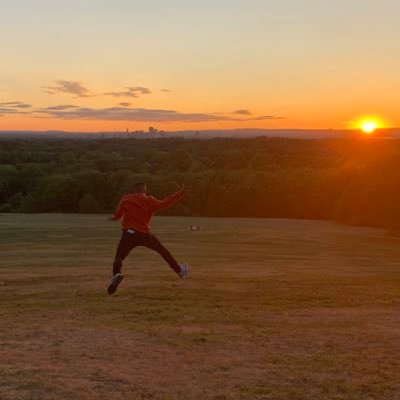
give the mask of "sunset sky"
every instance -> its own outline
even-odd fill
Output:
[[[45,130],[96,131],[147,129],[150,124],[164,130],[244,128],[348,128],[354,120],[366,115],[379,116],[387,126],[399,126],[400,60],[400,0],[91,0],[0,0],[0,130]]]

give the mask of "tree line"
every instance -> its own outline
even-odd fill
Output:
[[[274,138],[188,140],[184,139],[113,139],[0,139],[0,212],[38,213],[43,212],[84,213],[111,213],[121,195],[130,192],[136,181],[145,181],[154,195],[162,197],[177,189],[181,183],[193,184],[193,190],[189,198],[168,210],[168,214],[219,217],[258,217],[320,219],[335,220],[350,224],[383,227],[393,230],[400,229],[398,206],[400,199],[400,140],[382,140],[367,138],[309,140]]]

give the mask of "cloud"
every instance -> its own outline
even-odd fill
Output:
[[[258,116],[236,119],[238,121],[254,121],[271,120],[275,120],[284,119],[285,117],[270,115],[260,115],[262,116]],[[232,112],[230,113],[232,114],[240,116],[251,116],[252,114],[251,110],[245,109],[239,109]]]
[[[23,109],[27,109],[32,107],[32,105],[31,104],[23,103],[19,101],[15,101],[11,102],[8,102],[0,103],[0,107],[7,107]]]
[[[126,97],[135,98],[139,97],[139,95],[151,94],[152,93],[150,89],[145,87],[127,87],[125,91],[113,92],[108,92],[104,93],[104,95],[116,97]]]
[[[251,113],[247,110],[238,110],[230,114],[236,114],[236,116],[218,113],[188,113],[175,110],[163,109],[132,108],[130,102],[120,102],[117,107],[100,108],[82,107],[77,105],[65,104],[56,105],[45,107],[33,107],[32,105],[18,101],[0,103],[0,116],[20,114],[25,115],[29,115],[34,117],[82,120],[125,121],[140,122],[162,122],[166,123],[175,122],[201,122],[224,121],[235,121],[239,123],[249,121],[255,121],[283,119],[285,117],[270,115],[266,115],[247,117]]]
[[[54,86],[50,86],[44,87],[46,93],[53,95],[60,93],[65,93],[74,95],[76,97],[90,97],[94,95],[80,82],[78,81],[57,80]]]
[[[245,109],[238,109],[240,110],[236,110],[232,112],[232,114],[243,115],[250,115],[252,114],[249,110]]]
[[[161,89],[162,92],[168,93],[173,92],[169,89]]]
[[[101,108],[97,109],[93,108],[85,108],[81,107],[68,110],[40,109],[39,112],[53,118],[68,119],[98,120],[125,121],[138,121],[161,122],[200,122],[211,121],[230,120],[230,118],[226,117],[203,113],[184,113],[173,110],[155,109],[135,108],[121,107]]]
[[[77,108],[79,108],[79,106],[71,105],[59,105],[55,106],[50,106],[39,110],[52,111],[62,111]]]
[[[269,115],[264,115],[255,117],[249,118],[245,119],[247,120],[274,120],[285,119],[286,117],[277,116]]]
[[[32,114],[29,112],[22,112],[17,109],[13,108],[0,107],[0,116],[9,115],[21,115]]]
[[[0,105],[0,116],[3,116],[7,114],[17,114],[20,112],[17,110],[12,108],[2,107]]]
[[[84,86],[82,82],[77,81],[57,80],[53,86],[49,86],[43,87],[48,94],[55,95],[60,93],[64,93],[71,94],[78,98],[81,97],[88,97],[97,96]],[[113,91],[102,93],[106,96],[121,97],[136,98],[142,95],[151,94],[151,90],[146,87],[138,86],[136,87],[127,87],[126,90],[120,91]]]
[[[0,117],[6,115],[14,115],[19,114],[24,115],[29,114],[33,111],[31,111],[32,105],[18,101],[13,101],[11,102],[1,102],[0,105]]]

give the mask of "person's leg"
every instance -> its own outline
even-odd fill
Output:
[[[142,245],[159,253],[163,258],[175,272],[179,274],[181,272],[181,268],[180,266],[172,255],[161,243],[158,239],[158,238],[153,235],[149,233],[147,233],[141,245]]]
[[[123,231],[116,253],[116,255],[113,264],[113,275],[107,289],[107,293],[111,295],[115,293],[119,285],[123,279],[123,275],[121,274],[121,270],[123,261],[132,249],[137,246],[136,240],[131,233],[127,232],[128,231]]]
[[[121,238],[118,245],[115,257],[113,264],[113,275],[121,273],[123,262],[130,252],[136,245],[136,242],[134,236],[134,232],[133,234],[123,231]]]

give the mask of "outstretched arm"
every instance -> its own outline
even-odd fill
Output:
[[[182,185],[181,189],[173,194],[172,194],[168,196],[162,200],[157,199],[154,197],[150,197],[150,203],[151,207],[155,210],[161,210],[166,209],[171,207],[183,198],[186,193],[190,192],[190,187],[188,188],[184,186],[186,185]]]

